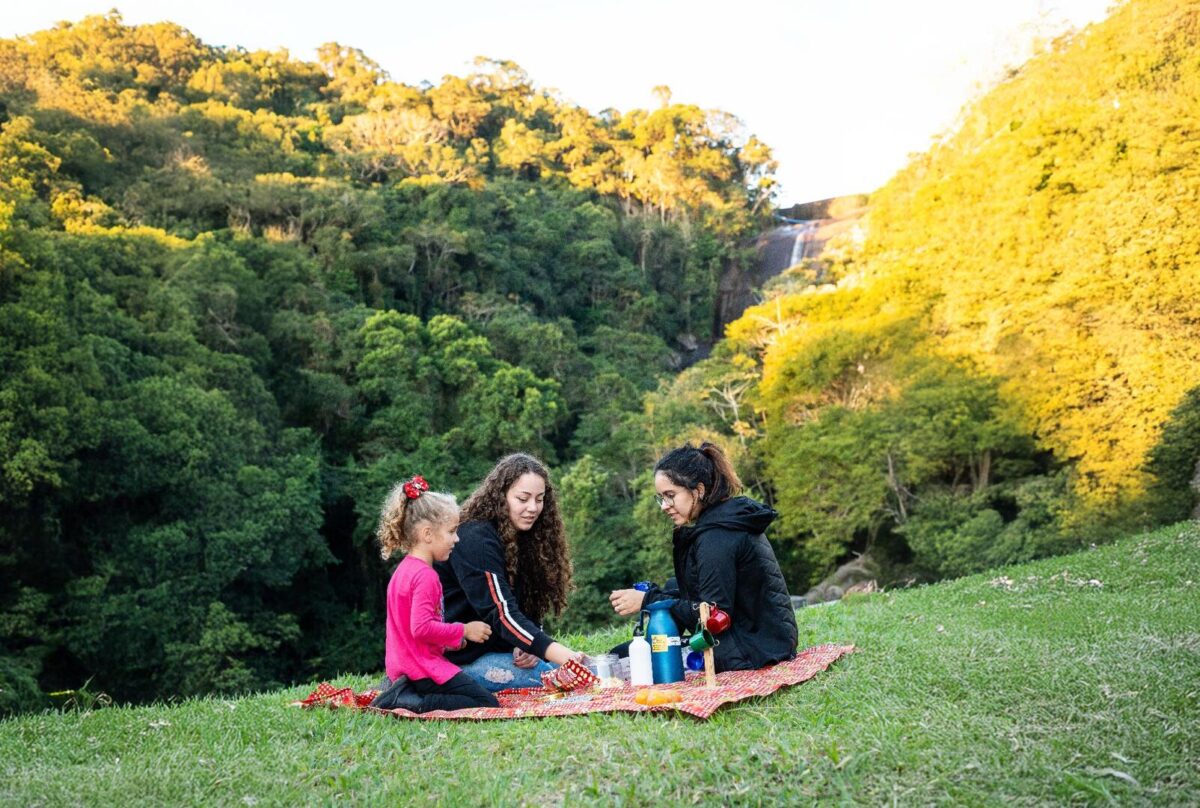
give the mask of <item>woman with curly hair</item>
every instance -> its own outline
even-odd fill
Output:
[[[493,692],[512,687],[539,687],[541,673],[580,655],[548,636],[538,624],[550,613],[559,614],[564,609],[571,582],[571,568],[563,523],[547,469],[539,460],[527,454],[511,454],[501,459],[463,506],[458,533],[460,540],[449,560],[436,565],[444,590],[446,622],[468,622],[481,620],[493,628],[489,641],[446,653],[446,658]]]

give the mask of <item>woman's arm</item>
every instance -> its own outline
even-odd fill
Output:
[[[622,616],[631,616],[655,602],[667,599],[677,599],[679,595],[678,587],[676,578],[669,578],[662,587],[652,584],[644,592],[636,589],[625,589],[613,591],[610,595],[610,602],[616,612]]]
[[[698,576],[698,591],[689,593],[696,601],[679,598],[670,610],[681,630],[691,630],[698,624],[700,603],[705,602],[718,606],[732,614],[732,610],[736,591],[738,554],[742,536],[737,533],[711,531],[696,539],[695,554]]]
[[[628,616],[638,614],[642,608],[646,592],[634,589],[614,590],[610,595],[610,603],[619,616]]]
[[[738,555],[744,541],[745,535],[723,533],[711,531],[697,540],[696,554],[699,576],[699,600],[718,606],[727,611],[732,611],[737,585]],[[698,602],[696,608],[698,613]]]

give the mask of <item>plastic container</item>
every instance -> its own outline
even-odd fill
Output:
[[[653,684],[653,672],[650,646],[648,642],[639,630],[635,630],[635,634],[629,646],[629,659],[630,683],[635,686],[645,686]]]
[[[599,678],[598,687],[602,688],[622,687],[625,683],[619,674],[618,657],[614,654],[598,654],[589,657],[588,667]]]

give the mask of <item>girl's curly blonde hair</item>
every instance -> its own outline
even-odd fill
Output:
[[[396,552],[408,553],[415,543],[415,528],[422,522],[437,524],[458,520],[459,508],[453,495],[423,490],[416,498],[410,498],[406,492],[406,487],[411,490],[411,480],[396,485],[388,494],[382,506],[376,534],[382,557],[386,561]]]
[[[462,507],[461,518],[463,522],[474,520],[487,521],[495,526],[504,544],[507,574],[511,584],[520,581],[520,610],[531,619],[539,622],[549,613],[561,614],[565,607],[572,580],[572,570],[563,522],[557,502],[556,493],[545,466],[533,456],[517,453],[502,458]],[[525,473],[534,473],[543,479],[546,486],[542,512],[529,531],[520,534],[509,518],[506,496],[508,490]]]

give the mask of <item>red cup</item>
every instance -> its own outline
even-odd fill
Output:
[[[710,611],[708,619],[705,625],[709,632],[715,635],[723,632],[729,628],[731,624],[731,619],[728,613],[714,606]]]

